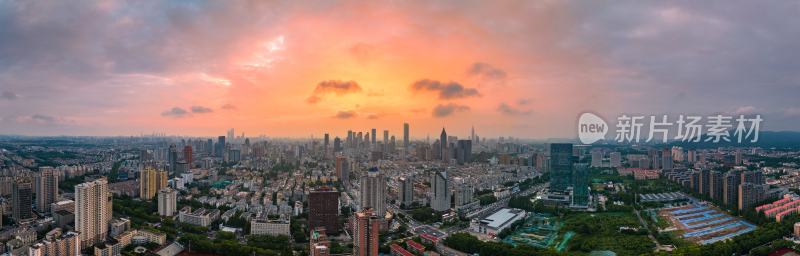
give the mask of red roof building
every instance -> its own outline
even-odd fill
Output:
[[[415,255],[406,250],[397,244],[391,244],[390,247],[391,255],[396,256],[413,256]]]
[[[416,253],[420,254],[425,252],[425,246],[413,240],[407,240],[406,243],[408,248],[415,253]]]

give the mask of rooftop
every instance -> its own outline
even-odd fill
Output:
[[[481,224],[482,223],[492,228],[497,228],[501,227],[507,223],[516,216],[520,214],[524,214],[524,210],[509,208],[504,208],[499,210],[493,214],[481,220]]]

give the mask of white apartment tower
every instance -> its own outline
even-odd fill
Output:
[[[81,248],[87,248],[98,242],[104,241],[107,235],[111,218],[112,203],[110,197],[108,183],[104,177],[93,181],[79,184],[75,186],[75,229],[80,235]]]
[[[448,187],[447,173],[444,171],[440,172],[434,172],[431,179],[430,183],[431,189],[431,198],[430,203],[433,210],[440,212],[450,209],[450,191]]]
[[[177,210],[177,191],[173,189],[169,188],[164,188],[159,191],[158,196],[158,211],[160,216],[174,216]]]
[[[369,169],[366,175],[362,176],[360,180],[361,185],[361,208],[372,208],[377,216],[383,217],[386,212],[386,180],[383,174],[375,167]]]

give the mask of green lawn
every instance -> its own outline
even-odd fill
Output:
[[[616,252],[619,255],[638,255],[652,252],[656,246],[647,236],[647,231],[642,229],[638,232],[628,231],[620,232],[619,228],[624,226],[641,228],[639,222],[635,215],[631,212],[605,212],[603,213],[576,213],[568,214],[564,219],[565,225],[562,229],[562,232],[572,231],[576,233],[569,243],[567,248],[568,254],[584,254],[596,250],[607,250]]]

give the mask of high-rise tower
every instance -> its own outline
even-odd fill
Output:
[[[357,256],[377,256],[378,255],[380,225],[381,221],[380,216],[375,214],[372,209],[367,208],[356,213],[354,217],[353,238],[353,253]]]
[[[377,167],[373,167],[368,170],[366,174],[360,178],[361,190],[361,208],[372,208],[378,216],[383,216],[386,212],[385,199],[386,201],[386,180],[383,174],[379,171]]]
[[[406,152],[408,151],[409,143],[409,125],[408,123],[404,123],[403,128],[403,147]]]
[[[437,171],[432,174],[430,183],[431,189],[431,197],[430,203],[433,210],[440,212],[450,209],[450,190],[448,186],[447,173],[444,171],[439,172]]]
[[[104,177],[93,181],[79,184],[75,186],[75,229],[80,235],[81,248],[87,248],[98,242],[104,241],[107,235],[111,218],[111,214],[112,204],[107,181]]]
[[[22,223],[31,221],[35,219],[31,206],[33,202],[33,184],[30,177],[25,176],[21,177],[16,177],[12,187],[12,216],[17,223]]]
[[[40,171],[36,177],[37,189],[37,210],[42,213],[50,213],[50,205],[56,201],[58,196],[58,177],[56,171],[51,167],[40,167]]]
[[[449,162],[448,144],[447,139],[447,134],[444,128],[443,128],[441,133],[440,136],[440,149],[442,161],[446,163]]]
[[[149,200],[153,199],[159,190],[163,188],[167,187],[168,177],[167,172],[162,170],[158,171],[152,168],[148,168],[143,169],[140,173],[140,192],[139,197],[145,200]]]
[[[552,143],[550,146],[550,191],[555,192],[565,192],[570,184],[572,177],[572,162],[573,145],[568,143]]]

